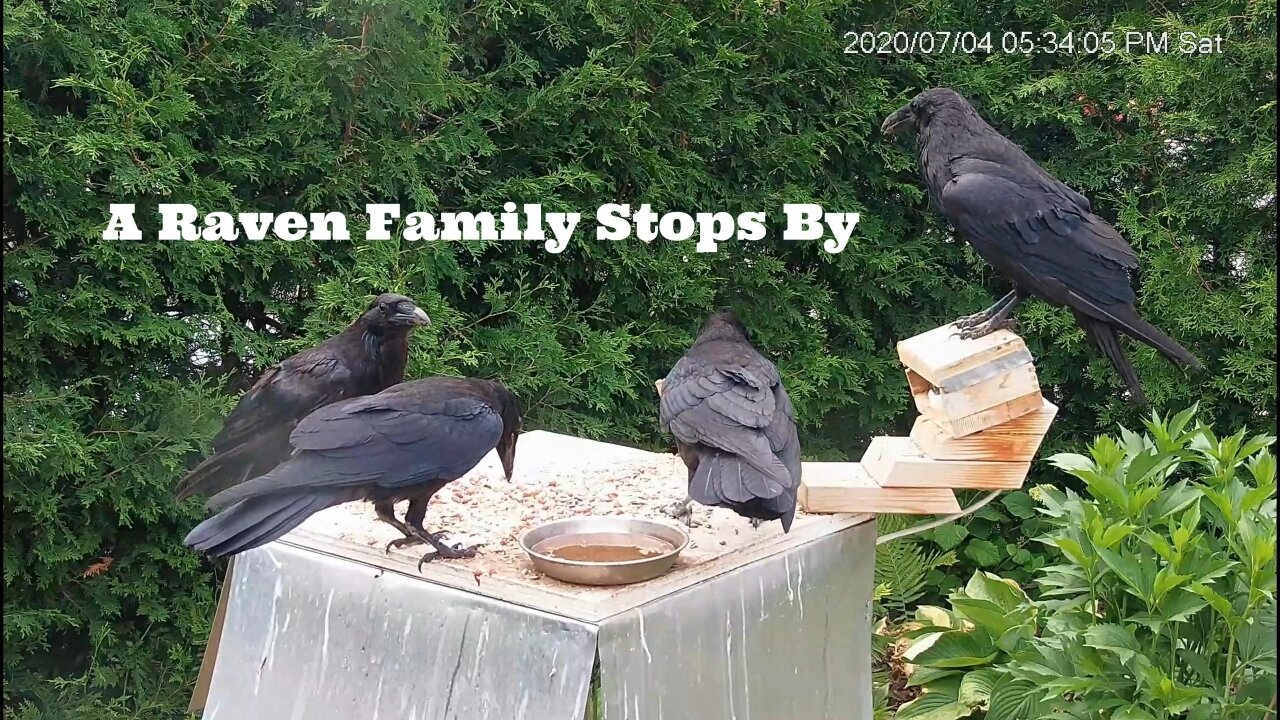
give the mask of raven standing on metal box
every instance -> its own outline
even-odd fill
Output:
[[[212,556],[230,556],[267,543],[285,535],[319,510],[357,500],[371,500],[378,517],[405,535],[387,547],[429,543],[435,550],[422,559],[472,557],[475,549],[452,547],[422,525],[428,503],[434,494],[472,469],[495,448],[508,481],[512,475],[517,440],[523,423],[517,398],[501,383],[482,379],[436,377],[401,383],[379,393],[329,405],[306,416],[290,434],[293,456],[270,472],[221,492],[209,500],[209,508],[222,511],[195,527],[185,539],[186,545]],[[394,503],[410,500],[404,523],[394,516]]]
[[[180,501],[194,495],[211,496],[248,479],[266,473],[290,456],[289,434],[303,416],[327,404],[352,397],[375,393],[403,381],[408,354],[408,335],[414,327],[431,325],[428,315],[406,296],[387,293],[377,296],[351,326],[313,347],[289,357],[268,369],[243,395],[212,442],[212,454],[186,475],[175,489],[175,498]]]
[[[764,521],[779,519],[786,533],[792,524],[801,476],[800,446],[792,406],[776,367],[750,344],[747,330],[732,311],[723,310],[707,318],[694,344],[664,379],[660,399],[661,428],[675,436],[678,451],[688,470],[689,496],[671,510],[671,515],[690,521],[690,503],[726,507],[751,520],[756,528]]]

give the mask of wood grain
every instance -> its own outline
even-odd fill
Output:
[[[803,479],[798,498],[801,508],[808,513],[884,513],[920,515],[925,514],[949,514],[959,512],[960,508],[954,492],[945,488],[933,488],[883,487],[877,484],[858,463],[850,462],[804,463]]]
[[[926,456],[910,438],[881,436],[874,438],[862,460],[862,465],[869,477],[885,489],[894,488],[1016,489],[1021,487],[1030,469],[1030,461],[1015,462],[967,460],[937,460]]]
[[[909,436],[925,455],[936,460],[974,460],[1018,462],[1032,460],[1040,447],[1057,413],[1057,407],[1041,397],[1041,408],[1016,418],[963,437],[954,437],[938,423],[926,417],[918,417]]]

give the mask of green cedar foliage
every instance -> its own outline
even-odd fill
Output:
[[[1006,291],[926,205],[909,146],[881,141],[879,121],[924,85],[946,83],[970,95],[987,117],[1114,220],[1142,255],[1141,307],[1146,316],[1193,349],[1209,369],[1193,378],[1133,344],[1132,357],[1158,407],[1191,404],[1221,424],[1274,428],[1275,372],[1275,5],[1227,1],[1165,5],[1012,1],[871,5],[837,2],[344,2],[4,0],[4,415],[5,703],[30,716],[73,706],[90,718],[178,716],[212,615],[213,571],[179,545],[201,510],[168,499],[175,478],[203,450],[235,396],[261,367],[344,326],[373,291],[409,292],[437,322],[414,336],[409,374],[462,373],[502,377],[527,401],[531,425],[663,448],[651,380],[665,374],[712,307],[735,303],[787,377],[810,458],[857,457],[873,434],[905,430],[912,414],[892,343],[985,305]],[[343,211],[356,220],[368,202],[401,202],[407,211],[498,210],[508,200],[582,212],[588,226],[601,202],[651,203],[656,211],[768,211],[771,236],[700,255],[687,243],[602,242],[583,232],[556,258],[536,243],[170,243],[99,241],[111,202],[138,202],[145,237],[154,238],[157,202],[191,202],[204,211]],[[1172,30],[1188,27],[1227,36],[1223,56],[845,55],[841,34],[855,29]],[[1032,303],[1020,314],[1051,398],[1063,407],[1046,450],[1077,443],[1135,412],[1117,399],[1119,382],[1063,311]],[[777,233],[783,203],[810,201],[864,217],[845,252],[827,256],[818,242],[782,243]]]

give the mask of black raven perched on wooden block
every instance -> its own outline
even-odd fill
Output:
[[[522,422],[518,399],[501,383],[480,379],[435,377],[401,383],[376,394],[331,404],[306,416],[289,435],[293,456],[269,472],[230,488],[209,499],[210,508],[221,511],[192,530],[183,542],[190,547],[215,557],[237,554],[280,538],[319,510],[357,500],[372,501],[378,517],[405,535],[387,547],[428,543],[436,550],[422,559],[473,557],[475,548],[451,547],[423,527],[426,508],[432,496],[448,483],[468,473],[495,447],[508,481],[512,474],[517,440]],[[404,522],[394,516],[394,503],[409,500]]]
[[[662,430],[674,435],[680,456],[688,468],[689,496],[670,511],[689,522],[691,502],[730,508],[757,527],[764,521],[779,519],[786,533],[792,524],[801,476],[800,450],[793,408],[776,367],[750,344],[746,329],[732,311],[722,310],[707,318],[694,344],[662,381],[660,393],[660,418]]]
[[[965,98],[948,88],[931,88],[888,116],[880,128],[886,136],[914,129],[920,168],[932,206],[947,218],[977,253],[1014,284],[1012,291],[988,309],[957,321],[961,337],[979,337],[1012,324],[1011,313],[1026,299],[1033,296],[1070,309],[1085,332],[1114,365],[1137,404],[1148,403],[1136,373],[1122,349],[1116,331],[1121,331],[1151,346],[1173,362],[1199,369],[1200,363],[1189,351],[1138,315],[1129,273],[1140,265],[1132,248],[1109,223],[1091,212],[1090,201],[1049,174],[1019,148],[984,121]]]
[[[375,393],[403,381],[408,354],[408,334],[414,327],[431,325],[429,317],[408,296],[384,293],[373,300],[362,315],[346,329],[315,346],[287,358],[268,369],[239,400],[212,442],[212,454],[186,475],[174,491],[178,502],[194,495],[211,496],[248,479],[266,473],[290,456],[289,435],[299,420],[320,407],[344,399]]]

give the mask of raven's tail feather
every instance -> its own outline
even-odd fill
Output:
[[[1123,312],[1111,312],[1116,316],[1122,330],[1127,334],[1155,349],[1172,362],[1184,365],[1196,369],[1201,369],[1202,365],[1190,352],[1158,328],[1141,318],[1133,307],[1126,307]]]
[[[1079,323],[1113,365],[1130,392],[1135,403],[1145,406],[1148,402],[1136,372],[1120,345],[1118,336],[1112,326],[1104,322],[1080,316]]]
[[[697,469],[690,485],[691,496],[697,501],[704,504],[713,504],[724,501],[742,503],[755,499],[771,499],[783,494],[791,483],[789,475],[780,462],[776,463],[778,472],[767,474],[733,454],[721,451],[711,451],[702,453]]]
[[[309,491],[294,493],[256,496],[247,498],[199,524],[185,537],[184,544],[198,551],[214,557],[234,555],[276,540],[303,523],[312,514],[347,500],[346,493],[336,492]]]
[[[232,447],[220,452],[215,452],[190,471],[175,488],[175,499],[180,502],[192,496],[212,497],[229,488],[266,473],[288,458],[291,450],[286,441],[282,447],[280,441],[273,437],[265,437],[258,441]]]
[[[689,486],[689,496],[702,505],[727,507],[745,516],[764,520],[781,519],[785,531],[789,531],[796,503],[795,483],[784,466],[777,461],[775,473],[765,473],[731,453],[719,451],[703,451]]]
[[[174,495],[176,500],[180,502],[195,495],[210,496],[250,477],[251,468],[240,462],[230,453],[215,453],[203,461],[188,473],[175,488]]]

